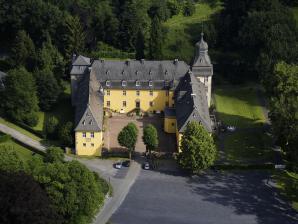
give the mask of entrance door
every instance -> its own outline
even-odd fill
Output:
[[[136,101],[136,108],[140,108],[140,101]]]

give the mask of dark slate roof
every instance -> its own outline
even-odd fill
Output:
[[[91,59],[87,57],[85,57],[81,55],[80,55],[76,57],[72,64],[74,66],[89,66],[91,63]]]
[[[119,61],[115,61],[95,60],[92,65],[92,69],[95,70],[96,76],[99,81],[105,81],[109,80],[113,81],[117,80],[120,81],[122,80],[131,81],[141,80],[139,81],[150,81],[148,80],[157,81],[162,81],[167,80],[169,81],[174,80],[178,80],[191,68],[183,61],[177,61],[179,60],[171,61],[157,61],[137,60]]]
[[[187,73],[180,82],[176,89],[175,96],[175,105],[176,111],[177,127],[179,132],[184,132],[187,124],[191,121],[196,121],[200,123],[205,127],[208,132],[212,132],[211,123],[208,107],[207,97],[204,84],[197,80],[192,73]]]
[[[0,71],[0,89],[3,89],[4,87],[4,80],[7,75],[6,73]]]
[[[78,92],[77,97],[78,104],[76,106],[76,111],[75,120],[76,126],[75,131],[101,131],[103,123],[103,93],[100,92],[100,85],[96,80],[93,72],[91,72],[85,76],[80,83]]]
[[[208,52],[208,44],[204,41],[204,37],[203,39],[204,34],[202,32],[201,36],[201,40],[196,44],[196,53],[192,66],[192,71],[195,75],[206,76],[212,76],[213,74],[213,66],[210,59]]]
[[[72,67],[70,73],[71,75],[75,74],[76,75],[80,75],[85,74],[89,72],[89,66],[91,65],[92,61],[91,59],[80,55],[78,56],[74,56],[74,58],[72,62]]]
[[[176,116],[176,112],[175,108],[165,108],[164,113],[165,117],[175,117]]]

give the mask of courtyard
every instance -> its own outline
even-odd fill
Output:
[[[150,124],[154,125],[158,132],[159,141],[159,145],[156,151],[159,152],[176,152],[176,138],[175,134],[168,134],[163,131],[163,123],[164,121],[162,116],[158,115],[143,117],[130,117],[126,115],[118,115],[110,118],[106,118],[105,120],[104,145],[107,150],[113,151],[124,150],[118,143],[117,137],[120,131],[130,122],[134,123],[138,128],[139,132],[136,147],[136,151],[141,153],[146,151],[146,147],[142,141],[143,129],[146,125]]]

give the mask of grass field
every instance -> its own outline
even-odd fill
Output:
[[[202,21],[207,21],[211,15],[219,11],[221,8],[219,5],[212,7],[205,3],[196,3],[196,11],[194,15],[186,17],[181,13],[178,15],[174,16],[170,19],[165,22],[164,24],[168,32],[166,38],[164,46],[164,53],[166,58],[171,59],[177,58],[180,60],[184,60],[189,63],[193,57],[194,51],[194,46],[196,42],[200,40],[201,27]]]
[[[10,139],[2,143],[0,143],[0,147],[3,146],[11,147],[15,149],[20,158],[24,161],[30,160],[31,159],[33,155],[33,152],[27,148],[20,144],[16,142],[12,139]],[[34,153],[37,156],[41,156],[38,154]],[[2,134],[3,133],[0,133],[0,137]]]
[[[43,130],[44,125],[45,113],[41,111],[39,111],[38,114],[38,119],[39,117],[38,124],[34,127],[33,128],[34,130],[42,132]]]
[[[257,96],[255,87],[251,87],[243,86],[245,87],[230,86],[226,86],[222,88],[219,87],[215,88],[215,103],[219,118],[225,125],[231,125],[242,128],[246,128],[260,126],[265,122],[265,118],[259,101]]]
[[[232,163],[236,165],[239,165],[247,163],[252,164],[260,164],[269,163],[274,160],[274,153],[272,149],[272,138],[269,136],[264,134],[262,130],[253,130],[249,132],[247,131],[241,131],[233,133],[227,136],[224,141],[224,149],[226,157],[227,162]]]
[[[19,126],[8,121],[0,117],[0,123],[5,125],[16,130],[29,137],[37,141],[39,141],[42,139],[32,133],[24,129]]]
[[[297,23],[298,26],[298,7],[294,7],[292,10]]]
[[[274,174],[273,176],[277,183],[278,188],[280,189],[282,194],[290,200],[294,209],[298,212],[298,173],[290,172],[286,171],[282,171],[281,173]]]

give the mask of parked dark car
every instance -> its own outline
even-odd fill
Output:
[[[125,167],[130,167],[130,160],[126,160],[122,162],[122,165]]]

